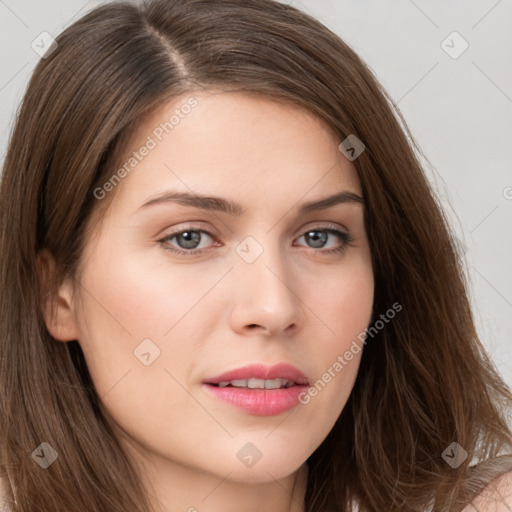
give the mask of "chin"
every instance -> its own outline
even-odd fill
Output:
[[[264,484],[274,482],[295,473],[301,466],[291,465],[269,465],[265,465],[261,460],[257,465],[251,468],[240,468],[232,469],[232,472],[229,476],[229,480],[239,483],[254,484]]]
[[[258,460],[241,460],[237,457],[234,462],[232,458],[225,462],[221,471],[217,465],[215,469],[216,473],[222,473],[224,476],[230,472],[229,480],[241,483],[263,484],[284,478],[296,472],[304,463],[306,459],[300,458],[289,458],[289,446],[282,451],[278,450],[274,450],[266,457],[264,452]]]

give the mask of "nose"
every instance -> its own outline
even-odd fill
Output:
[[[302,325],[304,318],[304,305],[299,294],[299,284],[291,266],[286,264],[286,254],[277,247],[271,247],[267,244],[261,244],[263,250],[255,260],[249,263],[250,259],[245,259],[243,253],[235,254],[233,275],[236,285],[236,289],[233,294],[233,308],[231,312],[231,321],[233,330],[244,335],[253,333],[257,335],[265,334],[269,336],[289,335],[297,331]]]

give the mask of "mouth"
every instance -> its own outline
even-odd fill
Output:
[[[307,377],[299,370],[293,366],[286,364],[280,364],[270,367],[259,365],[252,365],[230,371],[202,381],[203,389],[211,396],[252,415],[263,416],[272,416],[280,414],[298,405],[300,395],[309,385]]]
[[[202,380],[203,383],[225,387],[230,385],[234,387],[248,387],[254,389],[274,389],[278,387],[284,387],[290,384],[304,385],[308,385],[308,380],[304,373],[294,366],[286,363],[280,363],[272,366],[268,366],[261,364],[254,364],[228,371],[222,374]]]
[[[298,384],[294,382],[296,381],[281,378],[273,379],[266,379],[251,378],[247,379],[236,379],[228,381],[224,381],[217,383],[211,383],[212,386],[224,388],[227,387],[231,387],[253,389],[278,389],[291,387]]]

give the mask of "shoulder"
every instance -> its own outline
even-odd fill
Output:
[[[512,508],[512,471],[503,474],[488,484],[478,496],[473,500],[471,504],[465,507],[462,512],[509,512]]]

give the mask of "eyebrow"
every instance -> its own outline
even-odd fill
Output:
[[[232,216],[241,216],[246,212],[245,208],[239,203],[221,197],[201,195],[184,192],[169,191],[144,203],[137,211],[153,205],[165,203],[175,203],[209,211],[215,211],[225,213]],[[298,210],[298,214],[302,215],[326,209],[339,204],[347,203],[364,204],[364,199],[356,193],[350,191],[344,190],[333,195],[309,202],[303,203]]]

